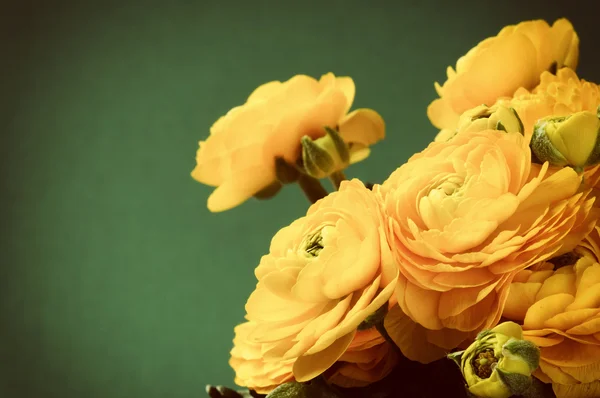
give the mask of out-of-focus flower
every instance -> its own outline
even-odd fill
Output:
[[[600,147],[598,140],[600,133],[600,119],[597,112],[583,111],[568,116],[543,118],[536,123],[531,143],[532,151],[541,162],[547,161],[554,166],[571,166],[582,171],[584,166],[595,165],[600,159]]]
[[[310,380],[326,371],[338,360],[357,363],[356,356],[367,358],[366,354],[355,354],[354,360],[344,356],[352,346],[357,351],[364,346],[358,327],[392,299],[398,273],[389,244],[384,215],[375,194],[357,180],[342,182],[340,189],[312,205],[305,216],[279,231],[272,240],[269,254],[263,257],[255,272],[258,282],[246,305],[247,319],[251,325],[243,340],[236,342],[236,346],[258,346],[264,361],[291,362],[293,378],[299,382]],[[237,375],[243,368],[245,375],[242,385],[253,389],[251,373],[255,370],[263,375],[263,369],[245,361],[236,361],[232,364]],[[373,371],[370,378],[385,377],[385,371]],[[277,380],[272,383],[262,380],[264,386],[276,384]],[[351,377],[352,372],[346,372],[344,377]]]
[[[593,199],[588,198],[589,191],[580,191],[581,178],[572,168],[563,168],[548,176],[548,164],[532,165],[528,143],[522,134],[489,130],[459,134],[447,142],[432,143],[423,151],[413,156],[381,185],[374,188],[390,218],[393,240],[392,245],[400,271],[396,292],[400,310],[391,310],[385,321],[385,328],[407,358],[428,363],[444,355],[444,350],[452,349],[482,330],[496,325],[499,321],[510,283],[515,273],[540,261],[572,250],[595,225],[597,214],[591,211]]]
[[[598,227],[574,250],[519,272],[511,285],[503,316],[522,323],[525,338],[539,346],[541,350],[540,366],[535,375],[542,381],[553,384],[554,392],[558,398],[594,398],[600,396],[600,262],[600,237],[599,228]]]
[[[522,328],[514,322],[505,322],[492,329],[481,332],[466,350],[453,353],[447,356],[458,364],[465,379],[469,391],[478,397],[493,398],[505,398],[525,392],[531,386],[531,374],[538,367],[540,352],[539,348],[529,341],[523,340]]]
[[[433,101],[427,109],[428,116],[433,125],[441,129],[455,129],[460,115],[467,110],[482,104],[494,104],[500,97],[511,96],[519,88],[532,89],[539,83],[541,73],[550,69],[559,69],[565,66],[575,69],[578,61],[579,40],[570,22],[565,19],[558,19],[551,27],[543,20],[528,21],[504,27],[496,36],[484,40],[457,61],[456,68],[448,67],[447,72],[448,80],[441,86],[436,82],[435,87],[440,98]]]
[[[510,132],[517,132],[523,134],[523,125],[517,113],[514,109],[501,105],[496,105],[489,107],[484,105],[480,105],[463,113],[459,119],[458,126],[456,129],[445,129],[440,131],[434,140],[437,142],[447,141],[455,135],[460,133],[481,131],[488,130],[494,130]]]
[[[305,136],[315,140],[326,135],[325,126],[335,129],[348,147],[350,154],[349,163],[364,159],[369,153],[369,146],[384,138],[385,126],[380,114],[368,109],[359,109],[348,113],[354,99],[355,87],[353,80],[348,77],[335,77],[331,72],[318,79],[300,74],[284,82],[274,81],[260,86],[250,95],[245,104],[234,108],[215,122],[210,131],[210,135],[205,141],[201,141],[196,157],[197,164],[191,176],[201,183],[217,187],[208,199],[208,209],[214,212],[228,210],[278,183],[275,165],[279,157],[294,166],[301,157],[301,138]]]
[[[514,108],[517,112],[523,123],[526,137],[532,137],[534,126],[540,118],[564,116],[584,111],[596,112],[600,102],[600,86],[579,78],[573,70],[568,68],[558,69],[557,75],[547,72],[542,73],[540,84],[532,90],[525,88],[519,88],[512,96],[500,99],[497,104]]]
[[[331,383],[345,388],[362,387],[380,380],[390,373],[398,360],[397,349],[387,342],[375,328],[357,332],[356,336],[346,352],[341,356],[336,364],[329,370],[325,374],[326,379]]]

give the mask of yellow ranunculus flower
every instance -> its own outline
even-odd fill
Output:
[[[589,190],[581,190],[581,177],[572,168],[564,168],[548,174],[548,164],[533,165],[527,140],[521,134],[490,130],[458,134],[448,142],[434,142],[391,174],[383,184],[374,187],[374,192],[380,196],[393,234],[391,243],[400,271],[396,292],[399,307],[392,308],[384,321],[386,329],[407,358],[425,363],[443,357],[448,350],[475,336],[479,331],[494,326],[499,322],[510,282],[515,273],[551,256],[572,250],[593,228],[599,215],[592,211],[593,199],[589,199]],[[560,239],[569,234],[573,239]]]
[[[368,372],[359,372],[357,383],[383,378],[393,366],[375,366],[379,363],[394,360],[379,352],[366,352],[369,344],[381,343],[383,339],[365,341],[364,331],[358,329],[365,320],[395,299],[393,295],[399,273],[389,245],[387,224],[377,197],[358,180],[342,181],[339,191],[334,192],[312,205],[304,216],[279,231],[272,239],[269,254],[263,256],[255,272],[258,282],[246,305],[248,325],[241,337],[236,338],[231,363],[237,375],[238,384],[254,389],[258,387],[265,389],[279,382],[281,374],[269,367],[270,372],[265,374],[266,364],[291,364],[291,372],[296,381],[305,382],[325,373],[338,361],[349,363],[369,362],[373,369]],[[257,363],[251,355],[242,355],[247,348],[260,351],[261,361]],[[342,380],[352,377],[353,372],[347,369]],[[269,380],[270,374],[278,377]]]
[[[540,161],[547,161],[556,166],[571,166],[582,171],[584,166],[596,164],[600,158],[600,145],[598,138],[600,134],[600,119],[597,112],[583,111],[571,115],[559,117],[549,117],[539,120],[534,127],[534,131],[531,143],[531,149]]]
[[[523,393],[531,384],[531,374],[538,367],[540,351],[533,343],[523,340],[522,328],[514,322],[505,322],[492,329],[480,333],[475,340],[466,350],[453,353],[447,356],[458,364],[465,379],[469,391],[478,397],[489,398],[507,398],[513,395]]]
[[[596,398],[600,395],[600,234],[598,226],[574,251],[538,264],[517,274],[511,285],[503,316],[509,319],[522,323],[524,337],[539,346],[541,350],[540,366],[534,375],[546,383],[552,383],[557,398]]]
[[[558,69],[567,66],[575,69],[578,59],[579,40],[570,22],[565,19],[558,19],[551,27],[543,20],[528,21],[505,27],[495,36],[484,40],[457,61],[456,68],[448,67],[447,73],[448,79],[441,87],[438,83],[434,85],[440,98],[433,101],[429,106],[427,112],[432,124],[441,129],[455,130],[460,115],[467,110],[482,104],[493,105],[499,97],[510,96],[520,87],[532,89],[539,83],[541,73],[550,69],[554,66]]]
[[[583,111],[596,112],[600,102],[600,85],[580,79],[572,69],[564,68],[557,71],[556,75],[546,72],[542,73],[540,84],[532,90],[521,88],[516,91],[513,96],[500,99],[497,104],[514,108],[523,123],[526,137],[531,137],[535,123],[542,118],[564,116]]]
[[[295,164],[301,156],[301,139],[305,136],[315,139],[325,136],[325,127],[339,130],[339,134],[350,150],[349,164],[368,157],[369,147],[384,137],[385,125],[380,115],[369,109],[359,109],[348,113],[354,100],[355,88],[353,80],[348,77],[335,77],[331,72],[318,79],[303,75],[297,75],[285,82],[273,81],[260,86],[250,95],[245,104],[234,108],[215,122],[210,130],[210,137],[200,142],[196,157],[197,164],[191,176],[201,183],[217,187],[208,198],[208,209],[214,212],[227,210],[238,205],[277,182],[275,165],[277,158],[283,158],[288,164]]]

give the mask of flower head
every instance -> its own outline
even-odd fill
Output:
[[[349,352],[362,351],[374,341],[365,342],[363,331],[356,331],[366,319],[388,303],[394,292],[398,271],[390,249],[382,211],[375,195],[357,180],[342,182],[340,189],[311,206],[306,215],[279,231],[272,240],[269,254],[264,256],[255,272],[258,282],[246,305],[249,331],[237,345],[248,345],[259,347],[264,362],[290,363],[294,379],[300,382],[310,380],[328,370],[337,361],[358,363],[348,358]],[[391,367],[382,367],[371,372],[371,378],[384,377]],[[253,364],[237,361],[232,364],[237,374]],[[383,360],[385,356],[367,355],[363,352],[359,357]],[[253,389],[253,378],[245,376],[245,385]],[[251,370],[264,374],[263,368],[255,367]],[[271,385],[266,381],[262,381],[263,386]],[[380,335],[377,342],[383,343]]]
[[[443,357],[445,350],[452,349],[481,330],[494,326],[499,321],[510,283],[515,273],[542,260],[570,250],[593,228],[598,215],[591,211],[593,199],[588,198],[589,191],[580,191],[581,179],[573,169],[565,168],[547,175],[548,165],[532,165],[527,141],[521,134],[489,130],[460,134],[446,142],[432,143],[398,169],[380,186],[373,188],[381,197],[392,230],[394,254],[400,270],[396,293],[400,311],[391,310],[386,319],[386,330],[409,359],[427,362]],[[406,317],[417,325],[411,327]]]
[[[441,86],[436,82],[435,87],[440,98],[433,101],[429,106],[427,112],[432,124],[441,129],[455,129],[460,115],[467,110],[482,104],[494,104],[499,97],[510,96],[519,88],[532,89],[538,84],[541,73],[550,69],[559,69],[566,65],[574,69],[577,65],[579,40],[569,21],[565,19],[558,19],[551,27],[543,20],[528,21],[504,27],[496,36],[484,40],[457,61],[456,70],[451,67],[447,69],[448,80]]]
[[[522,323],[524,337],[539,346],[541,350],[540,369],[534,374],[545,383],[552,383],[556,397],[600,397],[600,227],[596,227],[592,233],[573,251],[540,263],[528,269],[519,272],[511,285],[503,316]]]
[[[523,393],[531,385],[531,374],[538,367],[539,359],[539,348],[532,343],[523,339],[523,335],[520,326],[512,322],[505,322],[492,329],[480,333],[475,340],[466,350],[453,353],[447,356],[459,365],[470,392],[478,397],[497,398],[507,398],[513,395]]]
[[[583,111],[596,112],[600,102],[600,86],[579,78],[571,68],[562,68],[555,74],[547,72],[542,73],[540,84],[533,89],[520,88],[508,97],[499,99],[497,104],[511,107],[515,109],[523,122],[525,134],[529,138],[533,133],[535,125],[541,118],[565,116]]]
[[[314,140],[326,135],[325,127],[339,128],[339,135],[350,148],[350,163],[364,159],[369,154],[369,146],[383,138],[385,129],[382,118],[373,110],[361,109],[348,113],[354,99],[355,89],[353,80],[348,77],[335,77],[331,72],[318,79],[303,75],[297,75],[285,82],[273,81],[260,86],[250,95],[245,104],[234,108],[215,122],[210,130],[210,135],[205,141],[201,141],[196,157],[197,164],[191,176],[201,183],[217,187],[208,199],[208,208],[214,212],[227,210],[238,205],[278,182],[276,172],[276,159],[280,158],[294,166],[302,156],[301,139],[304,135]]]
[[[596,164],[600,159],[600,143],[598,139],[600,135],[600,116],[597,112],[583,111],[571,115],[559,117],[549,117],[541,119],[536,123],[531,143],[531,149],[540,161],[547,161],[556,166],[570,166],[583,171],[583,167]]]

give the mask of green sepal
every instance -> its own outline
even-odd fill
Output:
[[[461,350],[463,351],[458,351],[448,354],[447,353],[447,358],[450,359],[459,366],[460,369],[462,366],[462,358],[465,352],[465,350]]]
[[[334,166],[334,161],[327,151],[318,146],[310,137],[305,136],[301,138],[302,150],[302,155],[303,165],[306,172],[310,176],[318,179],[326,177]]]
[[[373,313],[366,317],[364,321],[360,323],[357,329],[360,330],[366,330],[371,328],[377,326],[377,324],[382,323],[388,311],[388,304],[387,302],[383,305]]]
[[[347,163],[350,161],[350,155],[349,148],[336,129],[333,129],[327,126],[323,127],[330,138],[334,144],[336,150],[342,162]]]
[[[532,152],[535,154],[536,158],[543,162],[547,161],[556,166],[564,166],[568,165],[568,161],[564,157],[552,144],[544,130],[546,122],[545,121],[540,124],[535,125],[533,134],[530,145]]]
[[[518,114],[518,113],[515,108],[511,107],[508,108],[513,112],[519,123],[519,130],[521,134],[524,134],[524,126],[520,117]]]
[[[519,395],[529,389],[532,383],[531,376],[527,376],[522,374],[506,372],[499,368],[496,368],[495,371],[497,371],[500,379],[508,388],[513,395]]]
[[[510,358],[515,357],[525,362],[529,365],[530,369],[532,372],[539,367],[540,351],[538,347],[533,343],[529,341],[525,340],[513,340],[508,342],[503,346],[502,351],[503,356]]]

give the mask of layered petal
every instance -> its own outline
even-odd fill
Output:
[[[400,271],[396,292],[399,310],[390,312],[386,325],[390,334],[406,355],[424,363],[443,357],[443,349],[453,348],[474,337],[480,331],[494,326],[500,319],[504,306],[508,303],[508,313],[520,315],[527,311],[526,303],[532,304],[540,294],[550,294],[553,289],[558,289],[573,278],[563,274],[542,290],[540,283],[526,286],[515,284],[513,297],[507,301],[510,284],[527,268],[546,259],[571,251],[594,226],[598,215],[592,208],[593,201],[588,190],[581,190],[581,177],[570,168],[548,172],[548,165],[532,165],[527,140],[519,133],[485,130],[480,132],[466,131],[445,142],[433,143],[398,169],[381,185],[374,188],[391,220],[390,227],[394,241],[392,245]],[[596,299],[591,295],[582,297],[575,303],[582,306]],[[447,341],[438,337],[443,333],[453,337]]]
[[[234,343],[242,347],[257,347],[264,363],[290,363],[293,380],[304,382],[323,374],[334,382],[343,385],[363,385],[379,380],[390,372],[397,358],[376,329],[358,330],[360,325],[370,316],[392,301],[399,271],[389,244],[391,240],[381,205],[375,194],[357,180],[342,182],[340,189],[311,206],[306,215],[279,231],[272,240],[269,254],[263,256],[255,272],[258,282],[246,305],[247,332]],[[261,366],[245,364],[238,353],[242,348],[234,348],[235,358],[232,362],[236,375],[241,368],[245,373],[237,378],[245,387],[267,389],[279,380],[265,380]]]

